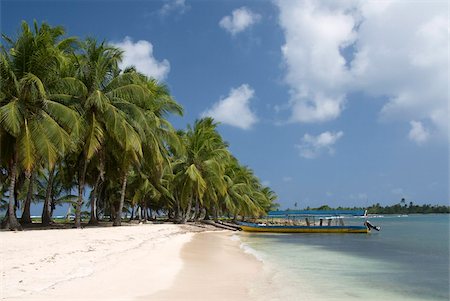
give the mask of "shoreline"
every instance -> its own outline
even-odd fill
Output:
[[[183,267],[170,288],[160,291],[155,294],[143,296],[134,301],[141,301],[190,300],[219,300],[250,301],[259,299],[252,296],[252,291],[255,283],[266,280],[263,263],[253,255],[246,252],[240,246],[241,242],[231,238],[235,233],[224,230],[225,231],[204,232],[195,234],[191,241],[187,242],[183,247],[181,251],[181,257],[183,261]]]

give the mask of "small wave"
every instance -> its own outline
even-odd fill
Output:
[[[233,241],[240,241],[240,237],[239,236],[234,234],[235,235],[233,235],[229,238]]]
[[[245,253],[249,254],[253,256],[258,260],[262,262],[264,262],[263,256],[261,254],[251,247],[244,243],[242,243],[241,242],[240,247],[244,252]]]
[[[242,242],[242,241],[239,235],[233,234],[235,235],[230,236],[230,240],[234,241],[238,241],[241,242],[240,245],[240,247],[244,252],[253,256],[259,261],[264,262],[263,257],[260,253],[248,245]]]

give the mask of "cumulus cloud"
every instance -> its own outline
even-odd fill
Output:
[[[300,156],[308,159],[312,159],[317,157],[325,152],[331,155],[333,155],[335,151],[333,147],[336,143],[343,135],[343,131],[335,132],[331,132],[327,131],[315,136],[309,134],[305,134],[302,139],[300,144],[296,145],[299,150]]]
[[[170,0],[163,5],[158,12],[159,12],[160,15],[164,17],[173,12],[177,12],[180,14],[184,14],[190,7],[191,6],[187,5],[185,0]]]
[[[292,109],[291,121],[298,122],[320,122],[330,120],[339,116],[343,108],[345,100],[345,89],[350,79],[347,69],[345,58],[340,54],[340,49],[353,43],[356,37],[355,26],[357,21],[347,13],[347,6],[339,7],[334,3],[329,2],[335,9],[326,9],[317,1],[277,1],[280,11],[280,25],[284,30],[286,43],[281,47],[287,72],[285,79],[290,88],[291,98],[290,104]]]
[[[429,134],[428,130],[424,127],[422,123],[417,121],[412,121],[410,122],[411,128],[408,137],[413,141],[420,145],[424,143],[428,140],[430,134]]]
[[[169,61],[165,59],[161,61],[159,61],[154,57],[153,52],[153,45],[149,42],[145,40],[140,40],[135,43],[133,41],[130,37],[126,37],[123,41],[113,44],[117,47],[121,48],[124,52],[122,61],[119,67],[123,69],[131,66],[135,66],[138,71],[150,77],[152,77],[158,80],[164,80],[167,76],[170,70],[170,65]]]
[[[285,44],[281,46],[286,70],[285,81],[290,88],[291,97],[289,104],[292,122],[322,122],[338,118],[345,106],[348,93],[359,91],[386,102],[380,113],[381,119],[408,122],[412,120],[426,120],[434,131],[447,136],[448,130],[448,55],[449,31],[447,11],[448,3],[444,1],[418,1],[414,2],[400,1],[296,1],[280,0],[276,2],[279,8],[279,21],[285,36]]]
[[[388,95],[388,100],[381,112],[381,116],[388,120],[397,120],[408,121],[418,119],[427,120],[440,134],[446,134],[448,130],[448,36],[447,4],[434,2],[417,2],[409,3],[398,1],[380,9],[373,9],[374,4],[363,7],[365,12],[371,17],[363,23],[360,28],[361,36],[356,46],[358,50],[352,63],[352,70],[354,77],[358,79],[358,88],[377,96]],[[408,18],[403,14],[408,11]]]
[[[235,9],[230,16],[224,16],[220,21],[218,25],[227,31],[232,35],[236,35],[238,33],[243,31],[256,23],[260,21],[261,17],[259,14],[253,12],[249,9],[245,7],[240,7],[242,8]]]
[[[214,104],[212,108],[202,113],[202,116],[209,116],[220,122],[243,129],[250,129],[258,120],[255,114],[250,107],[250,101],[254,96],[254,91],[248,84],[244,84],[236,88],[231,88],[229,95],[225,98],[221,99],[216,103]]]

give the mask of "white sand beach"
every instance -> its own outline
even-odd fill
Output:
[[[192,227],[167,224],[98,228],[10,232],[0,232],[0,239],[2,247],[0,251],[1,265],[1,300],[112,300],[132,300],[136,297],[149,294],[170,287],[182,265],[180,254],[181,247],[193,237]]]
[[[230,239],[231,232],[223,231],[194,234],[205,229],[193,226],[166,224],[148,224],[132,226],[57,230],[38,230],[18,232],[0,232],[1,284],[1,300],[166,300],[203,300],[213,295],[216,300],[249,300],[248,293],[249,287],[263,265],[249,254],[245,254],[239,247],[239,242]]]

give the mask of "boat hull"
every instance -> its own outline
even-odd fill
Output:
[[[362,226],[269,226],[247,225],[241,225],[241,230],[248,232],[261,232],[284,233],[369,233],[368,227]]]

